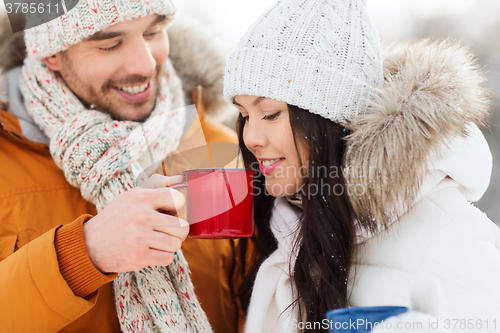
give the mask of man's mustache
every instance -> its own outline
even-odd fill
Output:
[[[157,77],[160,72],[162,67],[161,65],[157,65],[155,69],[155,72],[150,76],[135,75],[127,77],[122,79],[116,80],[110,80],[103,86],[108,88],[110,87],[126,85],[133,84],[141,84],[147,82],[152,79]]]

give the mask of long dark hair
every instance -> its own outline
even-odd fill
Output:
[[[301,189],[303,208],[297,244],[299,251],[292,273],[292,278],[296,287],[295,304],[290,305],[299,307],[299,322],[319,323],[311,329],[304,327],[304,332],[327,332],[319,324],[324,320],[326,311],[347,306],[348,299],[347,280],[353,256],[353,247],[355,214],[349,201],[341,166],[345,148],[345,138],[349,133],[343,126],[297,107],[288,105],[289,117],[297,152],[302,148],[307,153],[308,161],[299,161],[303,167],[307,163],[307,172],[304,176]],[[254,213],[256,233],[250,240],[240,240],[240,258],[243,268],[243,282],[240,287],[238,295],[243,311],[247,313],[251,295],[257,272],[263,261],[277,249],[277,242],[270,228],[270,221],[274,198],[266,192],[264,176],[258,170],[256,158],[245,146],[242,135],[245,121],[240,115],[237,124],[239,143],[246,168],[257,171],[254,181]],[[313,188],[319,192],[311,194]]]

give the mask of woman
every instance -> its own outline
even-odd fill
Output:
[[[225,96],[239,108],[238,129],[241,149],[247,167],[261,170],[254,183],[256,235],[252,252],[242,245],[243,261],[249,262],[240,292],[240,300],[247,317],[246,332],[325,331],[324,316],[328,310],[350,306],[400,305],[429,310],[445,329],[457,330],[464,327],[453,326],[451,319],[473,320],[475,325],[466,327],[467,331],[483,331],[500,313],[500,286],[495,279],[500,273],[500,231],[484,214],[467,202],[479,200],[487,187],[491,170],[491,156],[487,144],[477,126],[486,116],[489,104],[482,84],[484,80],[467,50],[449,42],[433,43],[426,41],[394,48],[386,54],[382,65],[377,33],[368,15],[365,0],[283,0],[271,7],[247,32],[231,55],[226,68]],[[421,305],[436,296],[434,292],[412,297],[419,284],[429,280],[442,297],[441,304]]]

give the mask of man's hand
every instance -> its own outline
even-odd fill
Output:
[[[177,217],[159,212],[159,210],[175,213],[185,204],[185,198],[181,192],[165,187],[182,182],[182,176],[168,177],[154,175],[140,186],[117,196],[96,216],[83,225],[84,238],[91,261],[102,273],[136,271],[148,266],[169,265],[173,260],[173,253],[179,250],[189,231],[189,226],[186,221]]]

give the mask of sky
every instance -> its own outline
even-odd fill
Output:
[[[449,16],[461,16],[466,14],[478,5],[478,0],[367,0],[368,7],[382,38],[395,38],[407,36],[413,28],[411,24],[417,17],[428,18],[438,17],[445,13]],[[187,11],[198,17],[213,23],[229,42],[233,44],[241,37],[249,26],[268,8],[273,4],[274,0],[173,0],[180,11]],[[489,0],[493,2],[499,0]]]

